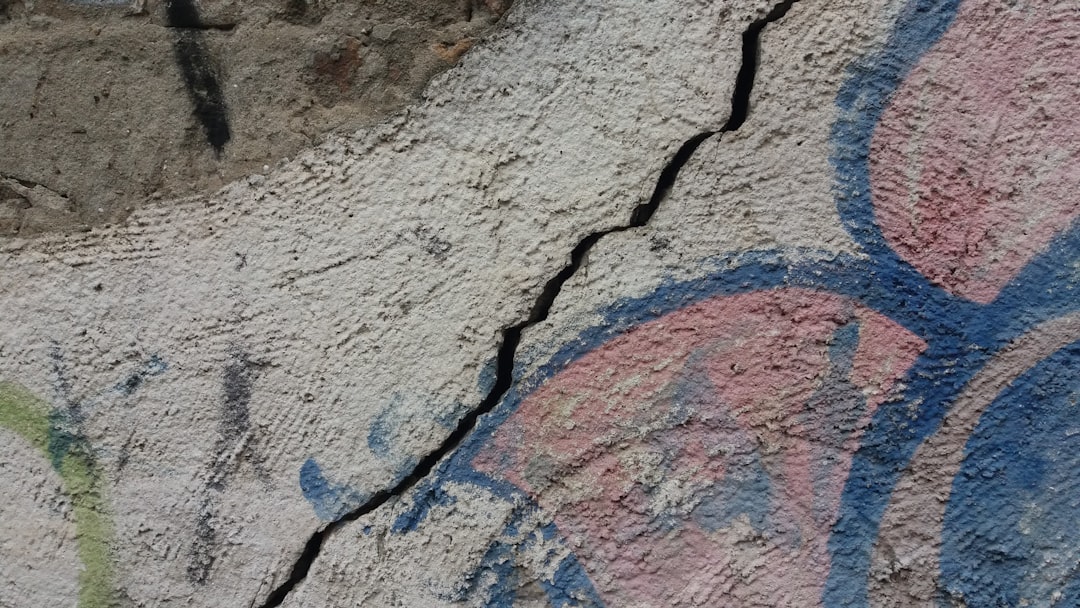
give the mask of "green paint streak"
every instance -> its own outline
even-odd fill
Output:
[[[25,389],[13,383],[0,382],[0,427],[9,429],[28,441],[53,463],[64,484],[65,492],[72,501],[76,525],[77,550],[84,567],[80,575],[79,608],[109,608],[116,605],[111,565],[110,546],[112,527],[105,507],[101,476],[90,453],[82,441],[65,442],[63,450],[50,453],[55,433],[47,405]]]
[[[22,437],[47,456],[50,424],[47,410],[44,404],[33,395],[21,387],[7,382],[0,382],[0,426],[9,429]]]

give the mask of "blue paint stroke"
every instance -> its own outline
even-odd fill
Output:
[[[749,436],[731,414],[730,405],[718,401],[718,395],[703,362],[710,352],[703,350],[691,353],[676,383],[670,411],[666,421],[667,428],[675,429],[687,423],[697,412],[709,412],[712,437],[722,437],[725,444],[725,471],[722,477],[701,493],[701,502],[690,511],[690,519],[710,533],[727,527],[740,516],[745,516],[753,530],[764,534],[769,526],[773,494],[772,481],[765,468],[759,444]],[[660,522],[667,530],[678,527],[680,517],[674,513],[661,513],[664,520]],[[664,450],[675,457],[681,445]]]
[[[771,480],[762,462],[759,450],[755,448],[747,455],[747,462],[734,464],[721,480],[713,484],[702,500],[690,513],[690,518],[707,532],[714,532],[728,527],[740,516],[746,516],[752,529],[759,533],[763,533],[768,529],[772,488]]]
[[[358,492],[346,485],[334,484],[325,477],[319,465],[313,458],[309,458],[302,465],[299,476],[299,483],[303,496],[312,506],[317,516],[324,521],[336,521],[353,509],[367,500],[368,496]]]
[[[89,415],[93,413],[104,391],[99,393],[94,397],[76,399],[73,395],[72,383],[59,344],[53,344],[48,351],[56,379],[54,383],[58,398],[63,402],[64,406],[53,408],[48,415],[49,425],[47,452],[54,467],[59,468],[64,458],[73,450],[79,450],[89,458],[91,457],[89,443],[86,439],[83,425]],[[146,380],[164,374],[168,369],[168,363],[156,353],[143,363],[141,367],[122,381],[114,385],[111,390],[119,393],[124,396],[130,396],[140,388]]]
[[[446,484],[471,484],[505,500],[537,509],[536,501],[512,484],[476,471],[471,465],[488,440],[533,390],[590,351],[634,327],[706,299],[781,288],[802,288],[845,296],[892,319],[927,343],[927,347],[903,379],[905,394],[878,407],[853,459],[828,547],[833,565],[821,600],[825,606],[866,606],[870,555],[882,515],[898,478],[919,444],[937,429],[953,400],[979,369],[1007,343],[1048,319],[1080,309],[1075,268],[1080,266],[1080,220],[1058,236],[1013,279],[994,301],[984,306],[955,296],[933,284],[889,248],[876,221],[870,197],[869,147],[873,131],[896,89],[916,63],[953,23],[959,0],[911,0],[901,12],[893,32],[881,51],[854,64],[837,98],[839,117],[833,128],[831,162],[836,172],[836,202],[842,223],[862,249],[859,256],[804,249],[752,251],[707,259],[702,265],[717,269],[705,277],[687,281],[666,280],[648,297],[617,300],[600,311],[602,323],[584,330],[543,361],[539,349],[520,352],[515,370],[540,364],[534,373],[517,378],[499,405],[480,420],[474,432],[416,488],[413,508],[396,519],[392,532],[405,533],[415,529],[435,507],[454,503]],[[579,561],[567,558],[550,581],[540,581],[553,606],[603,605]],[[993,576],[950,541],[949,557],[943,566],[946,586],[971,595],[972,576]],[[853,324],[839,328],[830,351],[830,376],[840,383],[848,377],[859,328]],[[945,538],[954,539],[968,523],[961,508],[952,504]],[[494,572],[505,554],[496,542],[482,567]],[[701,507],[703,520],[729,518],[735,511]],[[1073,577],[1063,591],[1066,600],[1080,596],[1080,585]],[[1013,598],[1008,592],[991,589],[984,605]],[[1020,468],[1041,479],[1024,459],[1039,458],[1037,449],[1034,456],[1020,455]],[[1010,590],[1016,587],[1015,574],[1000,574]],[[1069,462],[1055,474],[1071,480]],[[734,485],[727,498],[730,503],[742,495]],[[506,593],[494,593],[495,605],[509,600]],[[1072,365],[1077,356],[1070,351],[1061,365]],[[543,532],[552,538],[559,533],[551,523]],[[999,452],[1010,459],[1018,453],[1011,448]]]
[[[395,394],[388,403],[378,412],[373,420],[368,433],[367,442],[369,448],[378,458],[387,459],[393,457],[393,447],[397,440],[397,436],[405,422],[402,412],[402,404],[403,400],[400,396]]]
[[[1052,605],[1052,595],[1080,575],[1074,571],[1080,558],[1080,493],[1080,380],[1075,363],[1080,360],[1080,342],[1076,342],[1038,363],[1005,389],[986,410],[966,444],[961,470],[954,479],[943,526],[941,557],[942,585],[947,596],[960,597],[970,606]]]
[[[132,373],[126,378],[114,386],[113,390],[125,396],[130,396],[140,388],[147,379],[155,377],[165,373],[168,369],[168,365],[166,361],[156,354],[150,357],[139,369]]]
[[[552,608],[567,608],[571,607],[590,608],[600,608],[604,605],[584,568],[572,553],[561,560],[551,580],[542,579],[538,582],[544,591]],[[544,529],[545,536],[550,538],[556,534],[555,524],[551,524]]]
[[[496,430],[534,389],[598,346],[637,326],[706,299],[781,288],[801,288],[846,296],[895,320],[927,342],[927,348],[903,380],[907,387],[904,397],[880,405],[852,462],[851,472],[841,500],[840,517],[828,546],[835,560],[826,591],[826,606],[866,605],[866,584],[870,549],[877,534],[877,526],[900,472],[923,439],[937,428],[951,401],[984,363],[1010,340],[1051,317],[1080,309],[1080,299],[1057,298],[1053,306],[1027,306],[1031,314],[1022,315],[993,303],[984,306],[954,296],[927,282],[918,290],[930,304],[922,310],[905,292],[891,293],[894,284],[881,281],[881,266],[871,257],[798,249],[783,251],[753,251],[713,258],[705,262],[720,270],[708,276],[686,281],[666,281],[647,297],[618,300],[601,311],[602,322],[579,333],[528,376],[517,378],[499,406],[479,421],[476,429],[450,458],[417,487],[413,508],[397,518],[393,531],[400,534],[415,529],[435,506],[450,504],[453,500],[444,488],[447,483],[473,484],[505,500],[535,502],[512,483],[478,472],[470,465]],[[1079,222],[1031,264],[1038,268],[1075,265],[1080,248],[1071,245],[1080,239]],[[1029,294],[1052,292],[1058,273],[1024,271],[1002,293],[1014,291],[1022,284]],[[841,329],[831,355],[841,366],[855,329]],[[527,369],[533,361],[519,361],[514,369]]]
[[[396,393],[387,404],[376,415],[368,432],[367,444],[372,453],[381,460],[389,462],[395,474],[383,487],[395,487],[415,469],[419,461],[417,456],[398,452],[393,448],[400,442],[401,434],[409,431],[412,414],[402,406],[403,398]],[[310,458],[302,465],[299,478],[302,494],[311,505],[319,518],[325,521],[335,521],[364,504],[372,494],[368,492],[363,492],[348,484],[335,484],[328,481],[320,466]],[[440,409],[435,415],[434,422],[448,429],[453,429],[465,409],[465,404],[455,403],[453,407]]]

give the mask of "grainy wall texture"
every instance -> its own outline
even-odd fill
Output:
[[[56,229],[74,230],[120,222],[135,208],[216,189],[239,177],[269,170],[330,131],[351,132],[360,126],[374,124],[418,98],[423,85],[435,74],[454,64],[490,27],[507,6],[507,0],[0,0],[0,159],[0,235],[29,235]]]
[[[217,3],[164,5],[160,14],[181,29],[162,50],[176,66],[169,117],[139,116],[150,132],[184,121],[188,148],[157,142],[186,163],[189,198],[152,200],[105,196],[88,182],[65,192],[28,175],[53,163],[9,133],[48,133],[49,125],[4,110],[1,203],[11,226],[0,253],[0,607],[300,607],[1080,606],[1080,116],[1080,5],[1046,0],[525,0],[454,8],[483,15],[484,38],[446,20],[446,65],[415,100],[385,72],[363,73],[387,29],[352,35],[354,4],[341,2],[236,5],[267,28],[322,27],[314,15],[332,15],[334,52],[289,55],[309,38],[294,32],[262,66],[277,81],[258,85],[285,96],[293,80],[322,105],[316,132],[357,119],[358,131],[332,133],[310,147],[259,148],[291,106],[272,95],[258,102],[191,57],[214,54],[228,65],[248,47],[244,19],[205,27]],[[26,217],[39,205],[60,213],[83,189],[136,210],[65,233]],[[67,51],[58,38],[30,52],[3,35],[0,60],[23,66]],[[20,37],[44,28],[40,5],[7,2],[0,9]],[[54,6],[47,27],[63,27],[117,7],[89,2]],[[233,155],[257,147],[274,167],[257,173]],[[410,80],[417,89],[436,70],[417,59]],[[209,194],[221,174],[215,162],[245,176]],[[119,33],[95,46],[104,54],[133,42]],[[91,166],[99,159],[71,146],[74,165]],[[370,3],[380,18],[411,3]],[[78,112],[50,94],[32,103]],[[20,67],[0,77],[21,87]]]

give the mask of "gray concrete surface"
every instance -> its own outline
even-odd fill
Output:
[[[433,79],[415,103],[359,117],[370,125],[324,139],[265,170],[194,185],[185,199],[141,200],[124,220],[72,232],[22,230],[34,210],[73,214],[53,187],[2,171],[7,236],[0,240],[0,483],[0,606],[215,606],[335,608],[349,606],[751,606],[1074,605],[1078,595],[1076,416],[1078,208],[1076,73],[1080,11],[1050,2],[847,0],[839,2],[517,0],[488,35]],[[345,3],[307,5],[327,15],[315,24],[273,5],[199,5],[205,24],[238,22],[233,29],[196,29],[206,38],[242,35],[249,15],[294,15],[262,32],[345,24]],[[398,90],[377,79],[342,87],[305,80],[308,95],[340,95],[334,109]],[[235,132],[214,159],[213,115],[200,125],[188,113],[185,125],[212,165],[242,146]],[[66,24],[90,8],[9,6],[3,12],[32,31],[34,10]],[[354,74],[347,42],[323,63],[330,75]],[[299,34],[266,69],[314,59],[295,50]],[[155,24],[152,10],[127,23]],[[369,36],[394,38],[376,23]]]

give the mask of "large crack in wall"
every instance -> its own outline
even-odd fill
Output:
[[[274,608],[280,606],[297,585],[306,578],[326,539],[341,527],[370,513],[406,493],[424,479],[472,433],[479,419],[498,405],[512,385],[515,359],[523,331],[547,319],[549,313],[564,284],[576,273],[592,248],[605,236],[646,226],[675,184],[680,171],[703,142],[713,136],[736,131],[744,124],[749,113],[760,50],[760,37],[766,26],[783,18],[798,0],[786,0],[773,6],[766,15],[750,24],[742,35],[741,63],[732,97],[729,118],[719,129],[701,132],[685,141],[662,170],[648,200],[635,208],[627,224],[588,234],[573,248],[569,263],[545,284],[526,320],[504,330],[496,361],[496,379],[491,389],[478,406],[462,417],[453,430],[438,448],[425,456],[409,474],[393,487],[376,492],[369,500],[312,535],[305,544],[302,552],[284,582],[270,592],[260,608]]]
[[[353,135],[334,135],[301,157],[207,197],[141,208],[122,224],[66,235],[0,239],[0,436],[0,545],[0,604],[11,605],[369,606],[908,605],[961,596],[971,603],[1080,604],[1074,582],[1080,436],[1074,433],[1076,339],[1077,165],[1075,9],[1045,0],[1004,7],[990,0],[840,0],[824,5],[766,0],[518,0],[499,28],[403,113]],[[247,27],[225,18],[216,0],[202,0],[197,17],[166,26],[164,10],[129,19],[152,22],[193,142],[214,155],[171,51],[179,32],[196,32],[209,53]],[[0,178],[0,223],[5,231],[72,205],[49,179]],[[316,62],[329,78],[349,76],[357,49],[348,41]],[[65,22],[30,18],[31,39],[63,38]],[[282,14],[291,27],[320,5],[289,1]],[[213,77],[237,84],[230,70],[192,74],[196,89]],[[1015,556],[1004,571],[985,558],[1003,545]],[[34,89],[34,73],[12,70],[13,88]],[[59,102],[48,78],[34,113]],[[25,16],[21,2],[0,2],[0,19]],[[94,52],[123,50],[104,27]],[[225,155],[246,140],[232,122]]]
[[[5,240],[0,246],[7,281],[0,294],[11,317],[1,329],[0,378],[13,380],[48,402],[59,392],[90,396],[73,434],[86,440],[101,466],[116,532],[113,542],[116,571],[126,573],[102,591],[147,604],[178,596],[195,605],[242,605],[269,592],[311,534],[405,477],[452,432],[461,416],[490,393],[503,330],[528,317],[545,283],[566,265],[565,254],[588,233],[615,226],[642,201],[665,162],[649,155],[724,119],[738,63],[740,26],[732,26],[727,4],[662,5],[592,0],[589,6],[559,0],[523,4],[505,16],[507,26],[462,59],[460,70],[431,82],[423,103],[379,126],[348,137],[338,135],[267,175],[254,175],[213,196],[137,211],[128,223],[72,234]],[[245,430],[237,441],[219,441],[221,422],[231,419],[226,379],[239,351],[253,367]],[[50,604],[63,587],[48,584],[48,576],[22,578],[2,593],[16,604]],[[42,344],[51,344],[71,369],[71,390],[56,387]],[[15,477],[35,477],[34,463],[20,460]],[[149,360],[162,372],[131,384]],[[229,483],[215,482],[215,463],[228,463]],[[16,194],[39,188],[17,181]],[[754,7],[738,6],[747,23]]]

